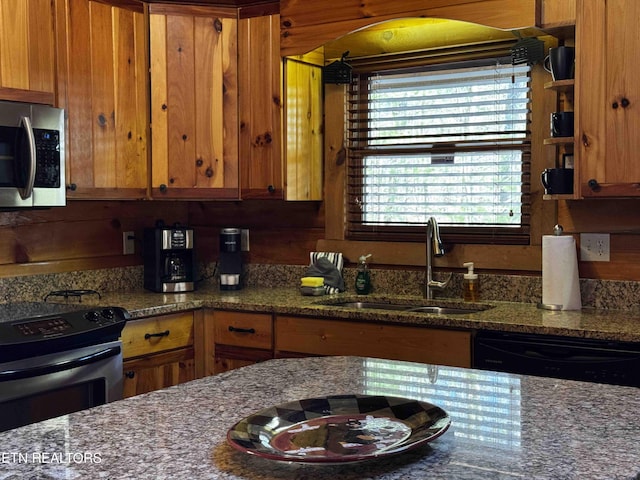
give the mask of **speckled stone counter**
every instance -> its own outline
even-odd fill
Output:
[[[238,291],[222,292],[215,286],[183,294],[159,294],[143,290],[124,293],[105,293],[100,300],[93,296],[82,301],[88,304],[97,304],[121,306],[129,310],[133,318],[164,314],[182,310],[206,307],[216,309],[271,313],[359,321],[396,323],[409,325],[443,327],[462,329],[476,329],[557,335],[623,341],[640,342],[640,314],[631,311],[584,309],[580,311],[552,311],[538,309],[535,304],[524,303],[487,301],[480,304],[491,308],[474,313],[464,314],[432,314],[347,308],[325,304],[347,299],[414,302],[425,303],[420,297],[408,295],[372,295],[358,297],[348,293],[316,297],[301,295],[298,289],[286,287],[279,288],[251,287]],[[459,306],[465,306],[459,299],[439,299],[435,303]]]
[[[640,396],[635,388],[604,385],[355,357],[314,358],[273,360],[9,431],[0,434],[0,478],[20,479],[29,478],[170,480],[219,479],[299,479],[330,480],[369,479],[392,480],[425,479],[479,479],[594,480],[637,479],[640,471]],[[277,462],[241,453],[226,444],[226,432],[234,423],[259,410],[293,400],[348,392],[406,397],[426,401],[446,409],[453,421],[448,431],[425,446],[395,456],[352,464],[316,466]]]

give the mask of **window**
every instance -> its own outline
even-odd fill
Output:
[[[350,239],[415,240],[417,235],[423,235],[428,217],[435,216],[448,240],[481,243],[529,243],[529,177],[530,155],[529,114],[530,66],[512,65],[510,58],[497,58],[397,70],[357,73],[349,93],[348,118],[349,161],[347,234]]]

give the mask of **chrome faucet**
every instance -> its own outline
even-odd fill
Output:
[[[424,298],[429,299],[433,299],[433,290],[441,291],[446,288],[452,278],[452,274],[450,274],[449,278],[443,282],[435,281],[432,276],[432,258],[442,256],[446,253],[440,236],[438,224],[434,217],[430,217],[427,223],[426,250],[425,290],[424,293]]]

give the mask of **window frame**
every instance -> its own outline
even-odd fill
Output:
[[[394,241],[407,242],[416,241],[424,237],[426,224],[406,225],[368,225],[364,223],[358,203],[361,183],[363,179],[361,153],[368,151],[377,152],[375,148],[359,147],[357,153],[352,148],[347,149],[347,170],[345,218],[345,238],[356,241]],[[523,153],[521,184],[521,198],[522,218],[520,226],[475,226],[471,227],[447,225],[441,225],[441,233],[446,242],[455,243],[522,245],[531,244],[530,232],[531,212],[531,132],[520,149]],[[371,63],[365,68],[355,70],[353,83],[345,93],[348,113],[350,108],[349,104],[355,100],[360,102],[368,96],[369,79],[379,74],[409,72],[418,69],[433,70],[435,66],[453,66],[460,63],[464,66],[475,63],[486,63],[500,58],[504,62],[504,54],[485,53],[469,61],[458,62],[458,57],[448,58],[446,62],[434,61],[424,61],[419,67],[414,64],[407,68],[398,61],[398,68],[390,68],[388,63],[382,68],[377,68]],[[532,111],[534,105],[533,90],[533,69],[531,70],[529,85],[530,89],[529,102]],[[356,134],[351,139],[347,134],[347,145],[358,145],[359,141]],[[345,131],[352,126],[347,113]],[[528,125],[533,124],[531,111],[528,116]],[[429,153],[442,153],[437,149],[433,149]]]

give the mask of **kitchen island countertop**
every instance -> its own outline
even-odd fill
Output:
[[[228,479],[378,479],[382,480],[431,479],[517,479],[557,480],[640,479],[640,397],[637,389],[633,388],[357,357],[326,357],[272,360],[5,432],[0,434],[0,478],[133,479]],[[400,396],[434,403],[449,412],[452,422],[448,431],[428,444],[395,456],[342,465],[308,465],[267,460],[236,451],[225,442],[226,432],[233,424],[256,411],[285,402],[319,396],[348,393]]]
[[[151,316],[204,307],[225,310],[271,313],[357,321],[380,322],[419,326],[487,330],[556,335],[633,342],[640,342],[640,314],[631,311],[584,309],[577,311],[555,311],[539,309],[535,304],[527,303],[487,301],[479,303],[492,307],[485,310],[466,314],[431,314],[378,310],[365,310],[320,304],[340,299],[421,301],[420,297],[373,295],[359,297],[349,293],[320,296],[302,296],[296,288],[246,288],[242,290],[221,292],[218,288],[210,287],[191,292],[175,294],[153,293],[145,290],[123,293],[106,293],[99,299],[90,297],[82,301],[88,304],[116,305],[128,309],[134,318]],[[435,302],[462,304],[459,299],[436,299]]]

